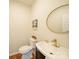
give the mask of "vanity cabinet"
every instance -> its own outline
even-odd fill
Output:
[[[36,47],[36,59],[45,59],[45,57]]]

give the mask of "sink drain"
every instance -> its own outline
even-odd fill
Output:
[[[53,53],[49,53],[52,55],[53,55]]]

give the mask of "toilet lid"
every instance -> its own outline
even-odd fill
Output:
[[[19,48],[19,52],[23,54],[27,54],[31,49],[32,51],[32,47],[30,46],[23,46]]]

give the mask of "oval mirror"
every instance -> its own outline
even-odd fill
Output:
[[[64,5],[57,8],[52,11],[48,16],[46,22],[48,28],[52,31],[58,33],[65,33],[69,31],[69,8],[68,4],[66,5]]]

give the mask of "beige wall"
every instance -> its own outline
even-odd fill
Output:
[[[28,45],[29,43],[29,38],[31,37],[32,31],[32,27],[31,29],[32,22],[31,24],[32,20],[37,19],[38,19],[38,29],[35,33],[35,34],[38,38],[39,41],[44,40],[49,40],[50,41],[56,38],[57,39],[62,43],[61,45],[67,48],[68,48],[68,40],[69,42],[68,38],[69,39],[68,35],[69,37],[68,33],[62,34],[60,34],[52,32],[47,28],[46,23],[46,19],[49,13],[55,8],[64,4],[67,4],[68,2],[68,0],[36,0],[35,4],[32,6],[32,10],[31,11],[31,7],[29,7],[24,4],[20,2],[11,2],[10,0],[10,17],[9,15],[10,19],[10,23],[9,21],[10,27],[9,25],[10,29],[10,45],[9,43],[10,47],[10,53],[18,51],[19,47],[23,46],[24,45]],[[32,15],[32,17],[30,16]],[[31,13],[32,11],[32,14]]]
[[[68,33],[62,34],[60,34],[52,32],[47,28],[46,23],[46,19],[49,13],[55,8],[68,3],[68,0],[37,0],[35,4],[33,5],[32,10],[32,18],[34,19],[38,19],[38,29],[36,33],[34,34],[37,35],[39,41],[42,40],[49,40],[50,41],[56,38],[57,39],[61,42],[61,45],[67,48],[68,48],[68,43],[69,39],[68,41],[69,37]]]
[[[9,35],[10,39],[9,37],[10,42],[9,46],[10,44],[10,53],[12,53],[18,51],[19,47],[23,46],[24,45],[28,45],[28,42],[31,35],[32,30],[31,26],[31,22],[30,18],[31,16],[30,15],[30,11],[31,11],[30,7],[26,6],[26,5],[19,2],[14,1],[10,1],[10,10],[9,14],[10,12],[9,16],[10,14],[9,18],[10,16],[9,22],[10,26],[9,24],[10,32],[10,37]]]

